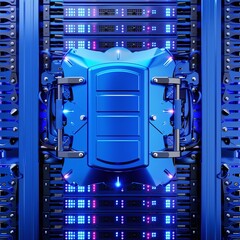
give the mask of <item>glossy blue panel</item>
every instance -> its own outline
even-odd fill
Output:
[[[147,121],[148,111],[147,105],[148,93],[148,85],[145,79],[147,72],[145,68],[136,65],[119,63],[118,65],[112,64],[103,64],[89,69],[88,93],[89,121],[88,150],[90,166],[115,170],[128,169],[147,166],[148,162],[147,149],[148,145],[147,140],[148,125]],[[113,164],[117,154],[121,153],[121,159],[117,158],[115,165]],[[135,98],[128,97],[130,93],[135,93]],[[99,142],[102,142],[103,149],[100,149]],[[109,102],[101,100],[106,99],[106,95]],[[140,144],[133,144],[132,140]],[[99,111],[99,104],[101,107],[101,111]],[[115,152],[112,146],[116,147]],[[132,148],[132,152],[128,150]],[[103,151],[107,152],[105,155]],[[96,148],[96,142],[98,143]]]
[[[135,72],[130,71],[123,68],[115,68],[113,69],[106,69],[105,71],[98,73],[96,81],[97,81],[97,91],[138,91],[139,89],[139,74]]]
[[[221,170],[221,109],[221,43],[222,39],[221,32],[221,14],[222,10],[221,5],[221,1],[204,0],[202,3],[202,17],[202,29],[201,47],[202,53],[202,87],[203,91],[202,96],[202,160],[201,165],[202,169],[201,174],[201,207],[202,211],[201,226],[201,237],[205,240],[217,240],[221,239],[221,180],[216,176]]]
[[[108,111],[112,112],[116,111],[117,112],[121,111],[124,112],[133,111],[137,112],[140,111],[140,100],[139,96],[135,95],[117,95],[111,94],[113,95],[105,95],[97,96],[97,111],[100,112]]]
[[[93,136],[116,136],[114,137],[123,136],[139,136],[140,134],[140,125],[139,127],[140,118],[137,116],[129,116],[123,115],[109,116],[105,115],[103,116],[97,116],[96,124],[96,128],[97,130],[95,135]],[[90,136],[90,140],[91,142],[91,138]]]
[[[110,164],[116,165],[121,164],[131,164],[131,163],[139,160],[140,158],[140,141],[134,140],[100,140],[98,141],[97,142],[97,158],[98,160],[103,162],[107,162]]]
[[[19,57],[20,61],[19,76],[19,86],[20,106],[19,125],[21,126],[19,129],[19,167],[22,174],[23,178],[19,180],[19,208],[19,240],[34,239],[39,239],[39,150],[39,123],[38,125],[39,114],[38,110],[39,102],[38,96],[39,92],[39,13],[39,1],[29,0],[19,1],[19,47]]]

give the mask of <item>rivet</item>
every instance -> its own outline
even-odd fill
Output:
[[[151,118],[151,120],[156,121],[157,120],[157,116],[156,115],[152,115]]]
[[[18,114],[18,109],[14,108],[12,109],[11,109],[10,113],[13,117],[14,116]]]
[[[228,131],[227,127],[223,127],[222,129],[225,133],[226,132]]]
[[[82,121],[86,120],[86,116],[85,115],[81,115],[80,118],[81,122]]]
[[[79,155],[79,156],[81,159],[84,155],[84,153],[80,152]]]
[[[11,101],[15,101],[16,99],[15,95],[14,97],[13,95],[11,98]]]
[[[229,79],[227,77],[224,81],[225,83],[229,83]]]
[[[227,96],[225,96],[224,99],[225,101],[229,101],[229,97]]]

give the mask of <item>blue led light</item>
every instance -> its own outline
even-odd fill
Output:
[[[65,224],[75,224],[76,222],[75,216],[70,215],[66,215],[68,216],[65,216]]]
[[[156,47],[157,45],[157,43],[156,42],[152,42],[152,47]]]
[[[170,17],[171,16],[171,12],[170,8],[166,8],[166,17]]]
[[[165,206],[166,208],[170,208],[171,206],[171,201],[170,200],[166,200],[165,202]]]
[[[166,27],[166,33],[170,33],[171,32],[171,28],[170,24],[167,24]]]
[[[166,231],[165,234],[165,240],[170,240],[171,238],[171,232],[170,231]]]
[[[68,17],[75,17],[76,12],[74,8],[67,8],[66,11],[65,15]]]
[[[85,208],[85,200],[83,199],[79,199],[78,202],[78,208]]]
[[[66,33],[75,33],[76,29],[75,26],[76,25],[70,24],[65,26],[66,28]]]
[[[85,216],[83,215],[79,215],[78,218],[78,224],[85,224]]]
[[[78,187],[77,191],[80,192],[85,192],[85,186],[78,186]]]
[[[85,25],[83,24],[79,24],[78,27],[78,33],[85,33]]]
[[[85,9],[83,8],[78,8],[78,16],[80,17],[84,17],[85,15]]]
[[[156,222],[157,220],[156,216],[152,216],[151,220],[152,222]]]
[[[152,238],[156,238],[157,236],[156,232],[152,232]]]
[[[165,222],[166,224],[170,224],[171,222],[171,218],[168,214],[166,217],[165,215]]]
[[[166,192],[171,192],[171,185],[169,183],[167,186],[166,184],[165,191]]]
[[[68,49],[76,47],[75,46],[75,41],[71,40],[69,40],[65,42],[65,48]]]
[[[171,42],[170,41],[166,41],[165,47],[168,49],[172,48],[171,47]]]
[[[75,240],[76,239],[76,235],[75,232],[70,231],[66,231],[68,232],[65,232],[65,240]]]
[[[85,41],[78,41],[78,48],[85,48]]]
[[[65,184],[65,192],[72,193],[70,192],[75,192],[75,186],[73,186],[69,184]]]
[[[63,112],[65,114],[69,113],[73,113],[75,111],[72,110],[64,109]]]
[[[68,208],[75,208],[75,200],[71,199],[67,199],[66,201],[65,199],[65,207]]]
[[[76,239],[80,240],[84,240],[85,238],[85,231],[79,231],[78,234],[78,238]]]
[[[152,14],[157,14],[157,10],[153,9],[152,12]]]
[[[118,187],[121,187],[121,183],[118,175],[116,182],[115,181],[115,185],[118,189]]]
[[[157,201],[155,200],[152,201],[152,206],[156,206],[157,205]]]

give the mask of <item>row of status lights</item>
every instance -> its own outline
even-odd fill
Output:
[[[98,204],[98,201],[95,199],[80,199],[76,198],[78,199],[65,199],[65,204],[64,204],[66,209],[72,209],[76,208],[81,209],[96,209]],[[134,204],[141,204],[136,206],[141,207],[149,208],[157,206],[159,204],[157,200],[138,200],[140,201],[134,200]],[[164,199],[166,200],[162,200],[166,209],[172,209],[176,207],[176,203],[175,199]],[[130,202],[127,203],[124,199],[120,199],[122,200],[114,200],[114,206],[120,208],[125,208],[125,204],[129,204]],[[107,207],[113,207],[112,202],[113,201],[109,201],[109,206]]]
[[[65,184],[65,193],[95,193],[98,191],[100,192],[98,188],[97,184],[87,185],[89,186],[74,186],[69,184]],[[158,191],[157,187],[149,185],[142,185],[142,191],[145,192],[156,192]],[[175,183],[173,183],[166,185],[164,188],[166,193],[175,193],[176,189]],[[124,189],[121,191],[124,192]]]
[[[65,234],[65,240],[96,240],[97,238],[97,232],[95,231],[66,231]],[[141,233],[142,237],[141,239],[147,240],[150,239],[160,239],[157,232],[154,231],[150,232],[145,232],[145,231]],[[168,231],[164,231],[164,238],[161,238],[161,240],[174,240],[176,239],[175,235],[176,237],[175,231],[170,231],[166,230]],[[115,237],[116,238],[112,239],[111,240],[117,239],[115,240],[128,240],[128,239],[127,235],[125,238],[125,232],[121,231],[122,232],[116,231],[114,235]],[[111,239],[109,238],[104,238],[107,239]]]
[[[136,11],[136,12],[141,15],[138,15],[136,17],[142,16],[140,17],[150,17],[156,15],[160,15],[158,16],[169,18],[176,17],[176,8],[174,7],[159,7],[162,9],[154,9],[148,6],[139,8],[128,8],[130,7],[123,8],[119,6],[115,6],[114,8],[104,8],[105,6],[94,7],[90,7],[90,8],[86,6],[82,7],[73,7],[65,8],[64,15],[64,17],[71,18],[71,17],[75,18],[77,17],[81,18],[88,17],[99,17],[101,12],[106,12],[106,14],[103,14],[103,17],[111,17],[115,16],[120,17],[124,17],[135,16],[132,12]]]
[[[105,40],[69,40],[65,39],[64,42],[64,46],[66,50],[73,48],[83,48],[93,50],[97,50],[101,44],[101,41],[103,45],[106,43],[111,42],[112,45],[112,43],[111,39],[109,42],[107,38]],[[141,41],[141,38],[140,38],[135,41],[141,42],[141,47],[138,47],[142,49],[147,49],[157,47],[165,47],[166,49],[175,50],[176,46],[176,41],[174,40],[168,40],[164,41],[158,40],[158,42],[156,41]],[[125,41],[117,41],[117,39],[116,37],[116,41],[113,42],[113,45],[116,47],[128,47],[128,45],[133,46],[132,48],[138,48],[133,45],[137,42],[132,42],[127,40]],[[106,47],[106,49],[108,48],[110,47]]]
[[[98,220],[97,221],[98,217],[97,215],[66,215],[65,218],[65,224],[70,225],[74,225],[76,224],[81,225],[90,224],[88,225],[93,225],[97,224]],[[176,221],[175,215],[166,215],[161,218],[157,216],[148,216],[134,217],[134,219],[139,218],[137,219],[141,218],[143,223],[149,224],[159,222],[163,219],[164,220],[165,218],[165,224],[175,224],[175,219]],[[125,224],[125,218],[129,217],[127,216],[122,215],[120,216],[115,216],[114,218],[115,223]]]
[[[97,32],[97,28],[98,26],[101,27],[101,25],[97,25],[93,24],[92,25],[88,24],[81,24],[76,23],[72,24],[65,24],[64,30],[66,34],[72,34],[77,33],[88,34],[95,33]],[[113,33],[128,33],[128,31],[126,28],[129,26],[127,25],[123,25],[119,24],[121,25],[114,25],[114,29],[113,27],[110,32],[107,32],[108,34]],[[158,27],[158,26],[153,25],[149,26],[142,26],[142,28],[140,32],[153,33],[157,31]],[[174,24],[165,24],[165,34],[167,33],[171,34],[170,33],[174,34],[176,30],[176,28]],[[163,34],[163,32],[159,32],[158,34]],[[135,33],[133,32],[132,32],[130,33]]]

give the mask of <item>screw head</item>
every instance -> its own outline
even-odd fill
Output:
[[[80,118],[81,122],[82,121],[86,120],[86,115],[81,115]]]
[[[227,97],[226,95],[224,98],[225,101],[228,101],[229,99],[228,95]]]
[[[84,157],[84,153],[80,152],[79,155],[80,158]]]
[[[151,120],[156,121],[157,120],[157,116],[156,115],[152,115],[151,118]]]
[[[157,156],[158,158],[158,154],[155,152],[151,155],[156,158]]]
[[[11,109],[10,113],[13,117],[14,116],[18,114],[18,109],[17,108],[12,108],[14,109]]]
[[[227,127],[224,127],[223,126],[222,131],[227,132],[228,131]]]
[[[227,77],[224,81],[224,83],[229,83],[229,79]]]

